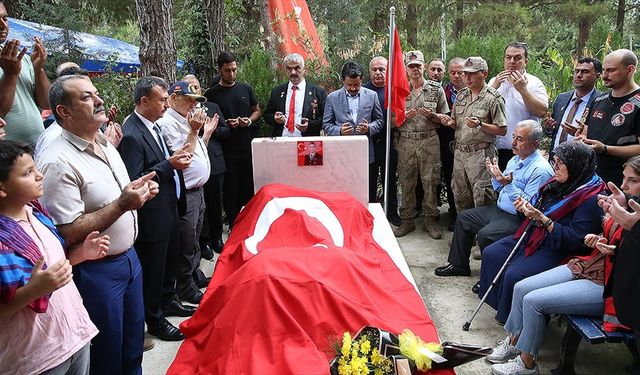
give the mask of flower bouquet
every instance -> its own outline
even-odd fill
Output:
[[[330,363],[332,375],[412,375],[416,370],[427,371],[431,368],[432,361],[446,361],[446,359],[440,356],[443,350],[439,343],[425,343],[410,331],[405,329],[399,336],[375,327],[365,326],[352,337],[348,331],[343,334],[342,343],[337,345],[336,350],[337,354]]]
[[[441,344],[437,343],[425,343],[409,330],[404,330],[399,336],[375,327],[365,326],[352,337],[349,332],[344,332],[342,342],[336,345],[336,355],[330,363],[331,375],[411,375],[417,371],[426,372],[433,368],[451,368],[483,357],[491,353],[492,348],[446,342]]]

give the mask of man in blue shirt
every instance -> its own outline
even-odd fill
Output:
[[[499,170],[497,158],[492,161],[487,158],[486,163],[488,171],[492,174],[492,186],[499,195],[496,205],[478,207],[466,210],[458,215],[456,222],[447,265],[436,268],[435,274],[439,276],[470,276],[469,258],[474,238],[477,234],[477,241],[481,250],[497,240],[515,233],[522,220],[516,213],[513,203],[519,196],[531,201],[538,191],[539,186],[548,180],[553,174],[553,169],[538,149],[543,133],[541,125],[537,121],[525,120],[517,124],[513,134],[512,149],[515,155],[509,161],[504,172]]]

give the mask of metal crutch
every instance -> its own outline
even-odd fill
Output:
[[[463,331],[468,331],[472,322],[478,313],[480,309],[484,303],[489,293],[495,285],[508,265],[510,261],[515,254],[517,250],[526,236],[530,228],[535,221],[531,220],[530,221],[517,242],[513,249],[493,280],[491,284],[487,290],[473,313],[470,319],[464,323],[462,327]]]

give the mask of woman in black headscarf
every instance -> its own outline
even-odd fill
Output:
[[[514,203],[516,209],[526,217],[516,234],[502,239],[487,247],[483,250],[479,295],[483,296],[526,228],[527,236],[505,270],[502,277],[488,295],[486,302],[497,310],[496,321],[505,322],[510,311],[513,288],[517,282],[527,277],[550,269],[558,265],[563,258],[582,253],[589,253],[583,242],[586,234],[600,231],[603,213],[597,202],[597,195],[606,187],[601,178],[595,174],[596,164],[596,155],[591,148],[580,142],[564,142],[554,149],[553,158],[554,176],[541,186],[535,206],[519,197]]]

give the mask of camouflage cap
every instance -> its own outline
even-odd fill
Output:
[[[463,70],[464,72],[468,72],[473,73],[479,71],[488,71],[488,67],[487,63],[483,58],[479,57],[469,57],[465,62]]]
[[[425,63],[424,56],[422,52],[418,50],[414,50],[416,51],[410,51],[405,54],[405,62],[406,66],[408,66],[414,64],[423,64]]]

